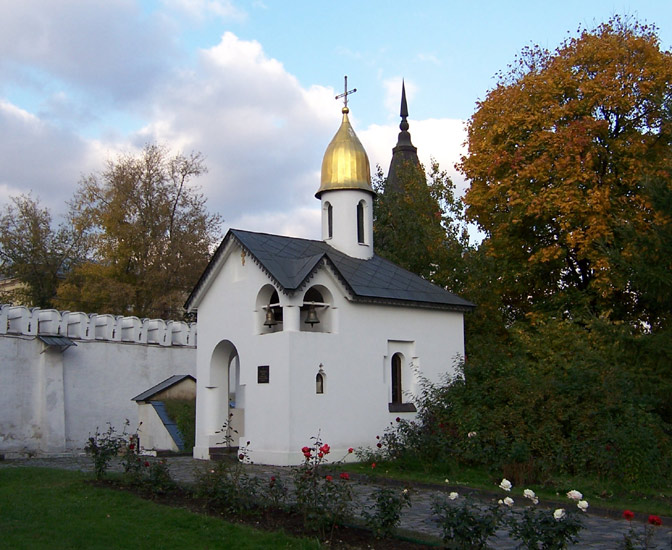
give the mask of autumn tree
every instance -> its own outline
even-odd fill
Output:
[[[86,255],[86,233],[82,227],[67,219],[57,228],[52,228],[52,217],[50,211],[29,195],[13,196],[0,215],[0,275],[6,278],[13,279],[18,283],[14,291],[2,297],[2,300],[43,308],[52,307],[57,287],[60,281],[74,265]]]
[[[79,218],[92,229],[92,261],[77,267],[60,287],[58,293],[59,305],[64,308],[152,317],[176,318],[181,316],[183,302],[207,264],[212,249],[219,237],[220,217],[207,212],[205,198],[191,183],[192,179],[204,173],[206,169],[200,154],[171,156],[166,148],[148,144],[139,155],[124,155],[109,163],[101,174],[92,174],[82,179],[71,205]]]
[[[652,222],[663,228],[667,214],[659,210],[644,189],[646,178],[663,178],[665,188],[670,189],[669,169],[672,164],[672,53],[661,50],[655,28],[616,17],[591,31],[586,30],[562,43],[553,53],[539,47],[526,48],[479,105],[468,125],[468,153],[458,166],[471,183],[465,198],[468,219],[477,223],[487,236],[483,244],[489,256],[498,260],[505,304],[518,318],[536,308],[566,312],[584,309],[588,312],[636,322],[650,321],[642,295],[619,267],[620,261],[638,254],[642,241],[623,237],[629,231],[641,236],[648,234]]]

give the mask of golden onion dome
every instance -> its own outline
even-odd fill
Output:
[[[321,185],[315,196],[319,198],[322,193],[326,191],[345,189],[359,189],[374,193],[371,183],[369,159],[364,148],[355,133],[348,119],[348,106],[342,109],[343,115],[342,124],[330,143],[324,155],[321,172]]]

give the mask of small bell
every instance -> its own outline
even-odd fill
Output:
[[[264,326],[271,327],[276,325],[277,323],[273,311],[271,307],[267,307],[264,325]]]
[[[315,324],[320,323],[319,319],[318,319],[315,307],[314,303],[313,305],[312,303],[309,307],[305,322],[306,324],[310,324],[312,326]]]

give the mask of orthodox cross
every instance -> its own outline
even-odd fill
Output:
[[[339,95],[335,96],[335,100],[336,99],[344,98],[344,108],[348,109],[347,108],[348,100],[348,95],[355,93],[358,90],[355,88],[353,89],[348,91],[347,86],[347,75],[343,77],[345,82],[344,89],[344,93]]]

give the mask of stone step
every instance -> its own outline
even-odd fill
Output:
[[[210,460],[217,460],[238,461],[237,455],[238,456],[239,447],[210,447],[209,450]]]

